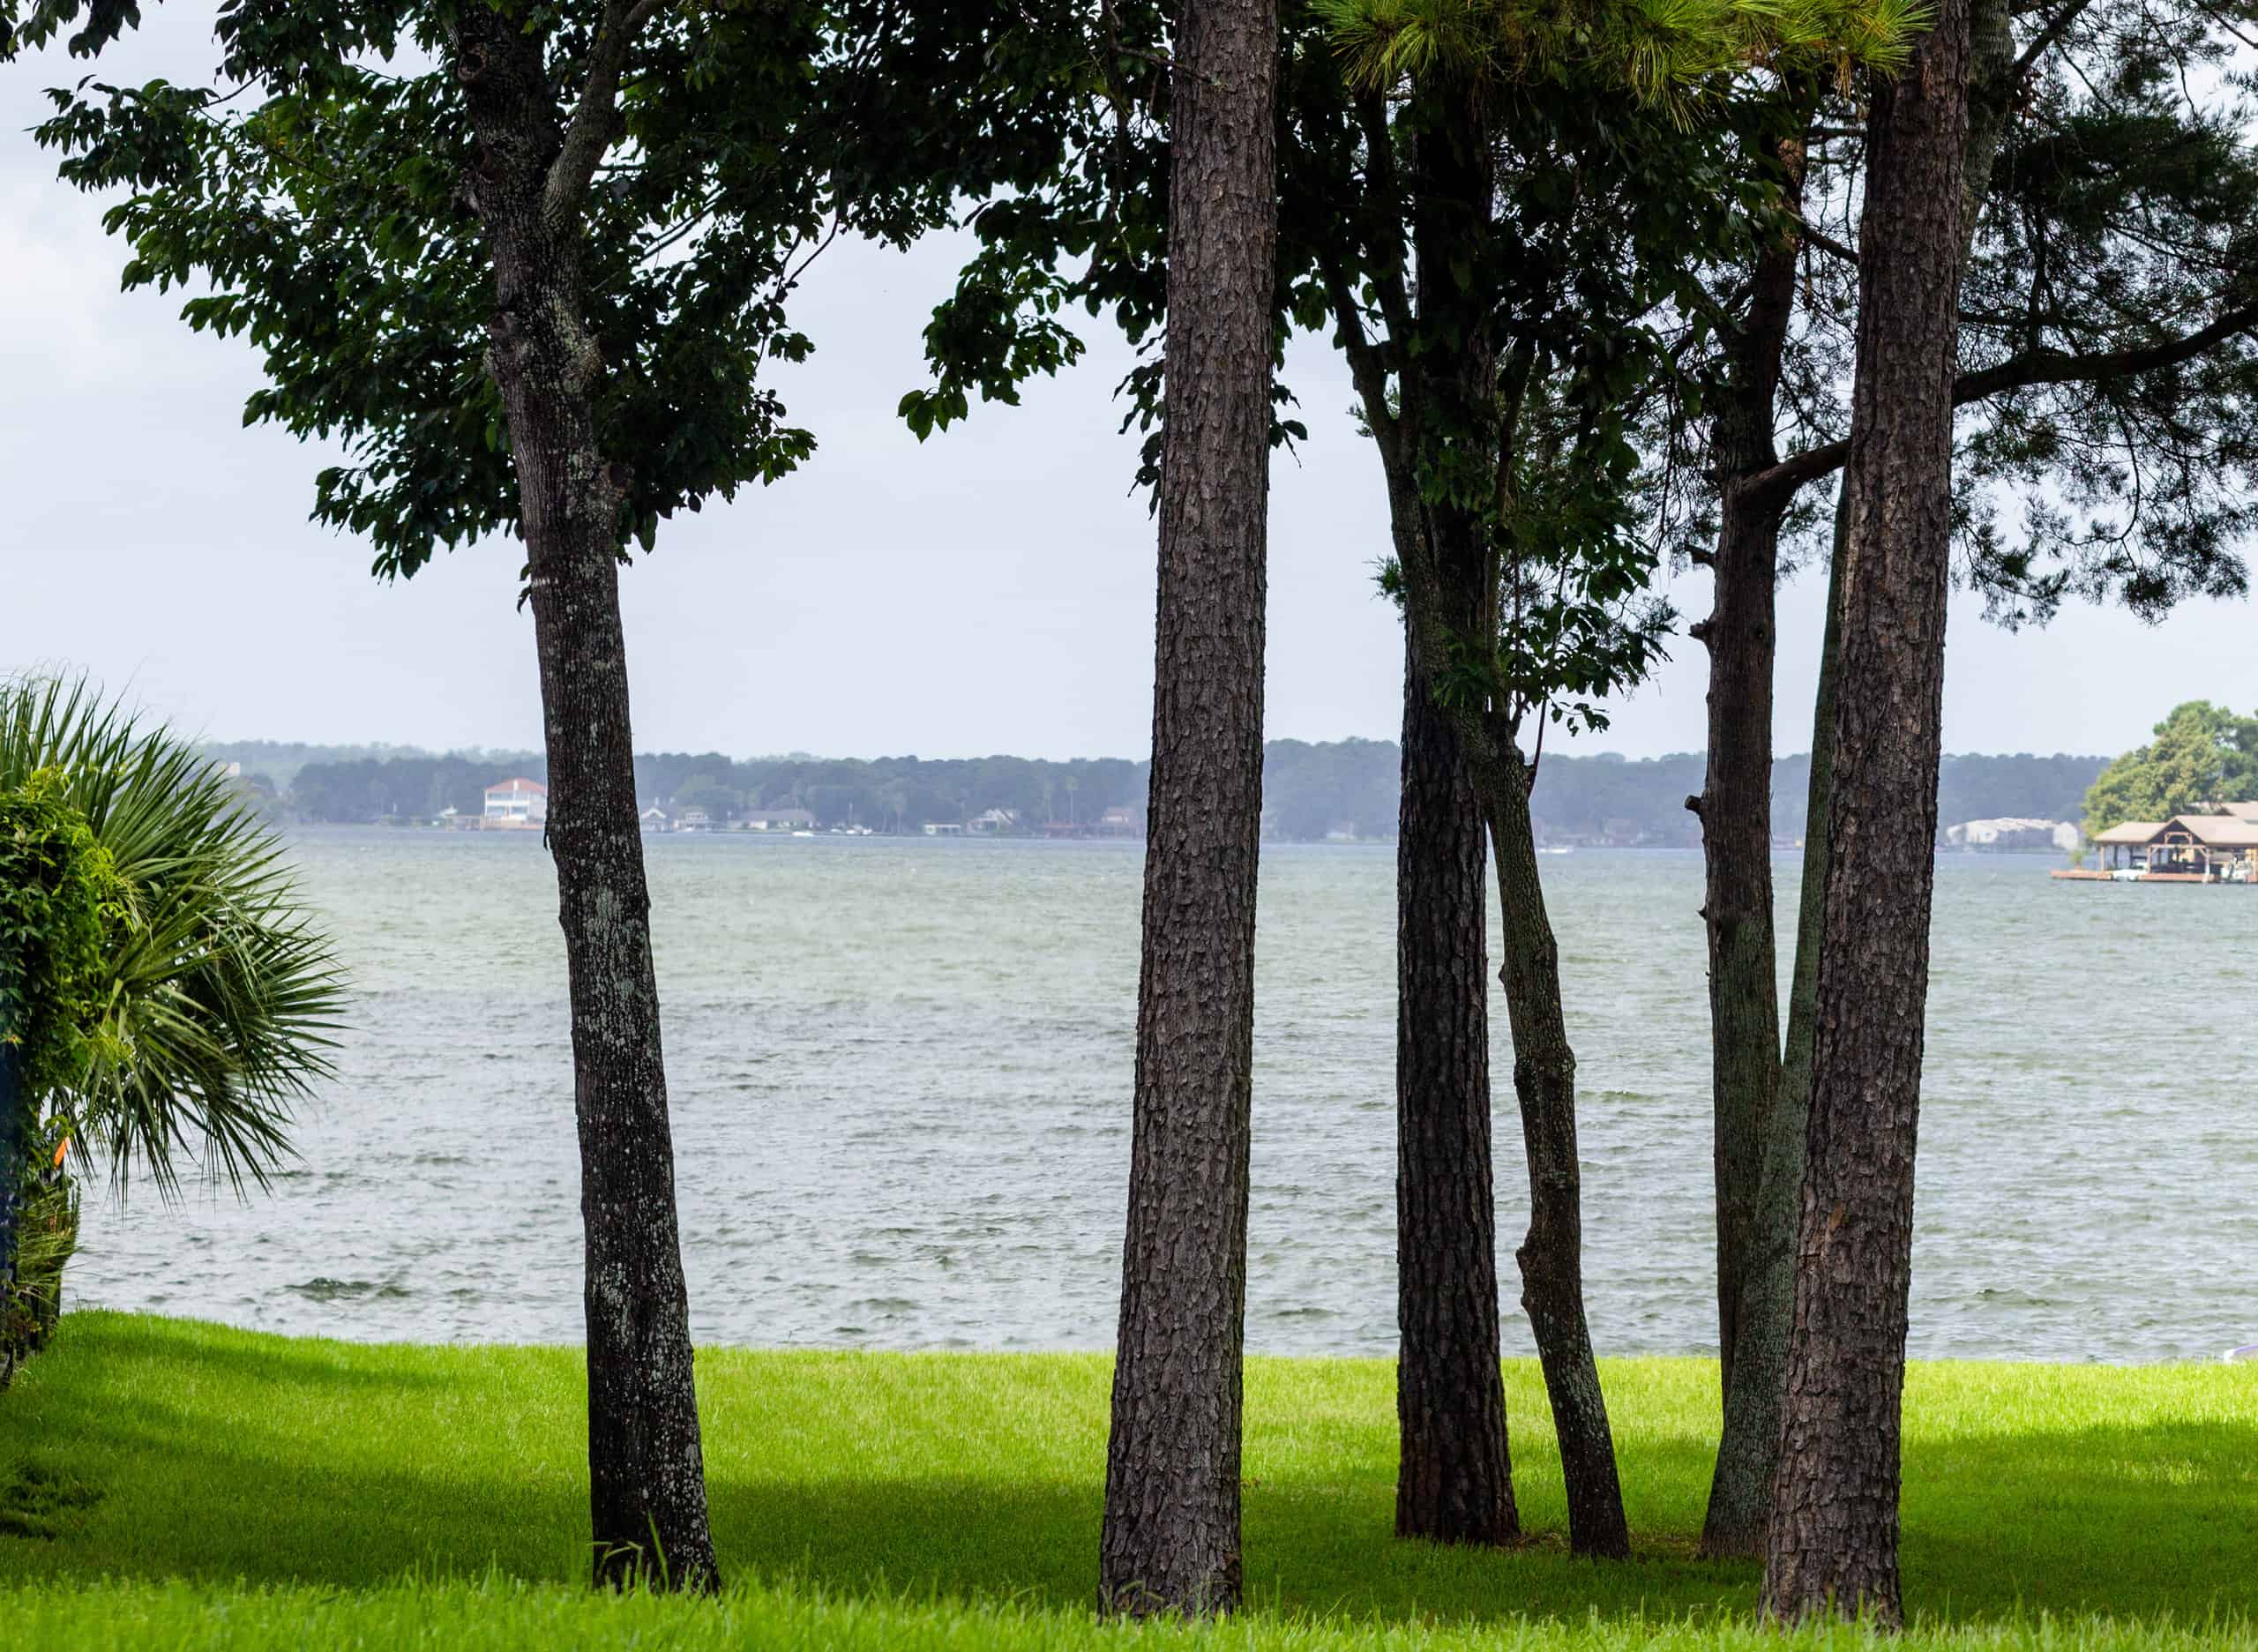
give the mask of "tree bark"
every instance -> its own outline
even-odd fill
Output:
[[[1838,495],[1812,747],[1804,869],[1786,1045],[1771,1126],[1761,1132],[1761,1172],[1738,1273],[1738,1327],[1728,1358],[1725,1420],[1703,1538],[1705,1553],[1753,1557],[1760,1553],[1777,1459],[1780,1409],[1792,1319],[1798,1214],[1808,1116],[1832,781],[1831,734],[1843,632],[1839,607],[1848,532],[1848,492]],[[2006,0],[1971,0],[1969,129],[1961,169],[1963,259],[1970,248],[2013,100],[2015,53]],[[1793,498],[1793,488],[1748,488],[1782,516]],[[1955,400],[1965,400],[1965,385],[1955,382]],[[1764,1001],[1773,1002],[1774,990],[1767,979]]]
[[[1185,0],[1174,42],[1171,179],[1153,758],[1150,774],[1130,1192],[1100,1560],[1102,1613],[1207,1615],[1235,1610],[1240,1599],[1240,1454],[1255,911],[1260,826],[1275,194],[1273,167],[1276,0]]]
[[[1396,1391],[1401,1447],[1394,1530],[1399,1537],[1484,1545],[1506,1544],[1519,1536],[1501,1375],[1487,1009],[1485,832],[1452,722],[1434,704],[1407,649],[1398,859],[1398,1313],[1401,1343]]]
[[[1770,804],[1778,542],[1786,502],[1754,492],[1746,482],[1777,462],[1774,405],[1795,298],[1799,236],[1791,228],[1761,251],[1754,268],[1750,310],[1733,346],[1711,443],[1723,494],[1712,614],[1696,631],[1710,654],[1707,769],[1702,796],[1688,801],[1702,822],[1713,1059],[1713,1138],[1716,1213],[1721,1398],[1725,1421],[1702,1538],[1704,1553],[1753,1556],[1761,1546],[1776,1417],[1746,1415],[1742,1430],[1734,1429],[1738,1349],[1749,1329],[1747,1280],[1755,1217],[1781,1074]],[[1806,116],[1779,148],[1784,213],[1800,213]]]
[[[1487,296],[1460,273],[1489,232],[1491,145],[1479,120],[1462,111],[1442,111],[1422,131],[1412,166],[1418,325],[1426,337],[1454,340],[1452,347],[1413,350],[1402,376],[1400,413],[1392,414],[1369,355],[1357,370],[1368,418],[1382,431],[1410,659],[1421,688],[1452,726],[1496,861],[1504,951],[1500,973],[1508,1010],[1532,1200],[1530,1227],[1517,1258],[1563,1461],[1574,1551],[1611,1559],[1629,1552],[1613,1446],[1586,1322],[1581,1295],[1580,1177],[1575,1147],[1574,1059],[1566,1035],[1556,946],[1544,908],[1527,799],[1530,776],[1516,748],[1507,707],[1439,699],[1459,649],[1496,645],[1499,552],[1492,520],[1520,456],[1499,419],[1513,392],[1501,386]],[[1422,464],[1436,475],[1465,475],[1464,453],[1477,453],[1496,474],[1481,496],[1423,499]]]
[[[21,1353],[9,1328],[13,1319],[17,1282],[26,1101],[22,1092],[20,1048],[14,1043],[0,1043],[0,1387],[5,1387]]]
[[[1828,864],[1826,825],[1831,801],[1835,684],[1839,664],[1839,608],[1847,517],[1838,507],[1827,599],[1828,609],[1814,714],[1803,872],[1785,1051],[1771,1118],[1761,1137],[1761,1168],[1741,1266],[1740,1310],[1723,1431],[1704,1528],[1703,1552],[1712,1555],[1761,1559],[1777,1461],[1789,1345],[1793,1324],[1798,1224],[1809,1111],[1812,1048]]]
[[[578,206],[560,212],[550,183],[563,143],[537,36],[496,11],[473,5],[459,16],[458,64],[482,157],[469,184],[495,269],[488,365],[504,400],[519,488],[542,685],[550,791],[546,838],[556,864],[568,968],[582,1182],[594,1574],[599,1581],[714,1589],[720,1579],[709,1530],[686,1299],[677,1233],[672,1151],[634,774],[624,647],[617,591],[619,514],[626,480],[602,452],[593,398],[603,365],[585,322]]]
[[[1925,1025],[1949,557],[1952,393],[1963,218],[1961,175],[1969,122],[1970,0],[1946,0],[1901,78],[1878,85],[1869,120],[1857,370],[1846,488],[1849,521],[1842,594],[1843,643],[1832,733],[1834,777],[1795,1300],[1779,1460],[1768,1535],[1764,1607],[1786,1620],[1831,1612],[1891,1625],[1903,1621],[1897,1556],[1901,1420],[1920,1070]]]
[[[1484,801],[1499,880],[1504,956],[1501,969],[1514,1050],[1514,1084],[1522,1122],[1531,1202],[1529,1228],[1516,1257],[1523,1279],[1522,1302],[1537,1347],[1562,1460],[1573,1553],[1602,1558],[1627,1558],[1629,1540],[1609,1420],[1585,1315],[1581,1267],[1581,1182],[1575,1113],[1575,1059],[1566,1032],[1557,944],[1545,908],[1528,802],[1529,775],[1508,740],[1483,781]]]

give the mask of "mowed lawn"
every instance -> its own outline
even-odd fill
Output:
[[[574,1349],[362,1345],[261,1336],[190,1321],[78,1312],[0,1402],[0,1643],[55,1652],[82,1646],[1085,1646],[1124,1638],[1091,1624],[1110,1364],[1101,1357],[708,1351],[699,1361],[715,1537],[733,1589],[720,1603],[597,1597],[583,1590],[586,1501],[580,1356]],[[1248,1371],[1245,1561],[1251,1611],[1212,1637],[1243,1647],[1771,1642],[1753,1626],[1755,1568],[1694,1559],[1717,1411],[1714,1364],[1668,1359],[1603,1363],[1638,1555],[1630,1564],[1589,1564],[1566,1555],[1559,1470],[1535,1364],[1506,1367],[1516,1484],[1529,1542],[1510,1553],[1448,1550],[1393,1540],[1394,1371],[1386,1361],[1255,1360]],[[1907,1393],[1903,1566],[1916,1640],[1973,1645],[2258,1642],[2258,1366],[2122,1368],[1955,1363],[1916,1365]]]

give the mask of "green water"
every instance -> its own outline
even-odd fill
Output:
[[[649,844],[693,1327],[707,1342],[903,1347],[1103,1347],[1113,1332],[1126,1152],[1140,868],[1134,844],[668,837]],[[2043,857],[1940,861],[1911,1337],[1914,1354],[2123,1360],[2204,1357],[2258,1338],[2258,891],[2052,883]],[[92,1203],[74,1282],[81,1300],[351,1338],[571,1341],[580,1334],[578,1180],[554,878],[535,836],[335,831],[296,839],[307,889],[337,933],[357,987],[339,1074],[303,1123],[303,1162],[250,1205],[198,1192],[171,1212],[139,1188],[123,1207]],[[1260,951],[1248,1338],[1266,1351],[1385,1354],[1394,1348],[1393,848],[1266,846]],[[1708,1352],[1714,1338],[1707,1029],[1697,856],[1588,851],[1545,861],[1581,1073],[1589,1314],[1602,1352]],[[1527,1213],[1516,1115],[1501,1083],[1497,1173],[1510,1351],[1527,1351],[1510,1254]],[[1794,911],[1795,857],[1780,861],[1781,910]],[[1493,1007],[1500,1074],[1509,1073],[1501,1005]]]

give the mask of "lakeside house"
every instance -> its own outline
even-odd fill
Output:
[[[1954,848],[2000,851],[2060,850],[2066,852],[2076,850],[2083,839],[2077,825],[2037,818],[2008,817],[1969,821],[1949,826],[1945,833],[1946,842]]]
[[[804,809],[771,809],[754,812],[746,816],[741,823],[741,829],[747,831],[788,833],[813,830],[816,823],[812,812]]]
[[[968,825],[967,830],[974,835],[991,835],[1008,833],[1017,830],[1020,817],[1017,811],[1001,808],[991,808],[975,817]]]
[[[671,819],[662,808],[655,804],[643,811],[639,819],[641,830],[647,833],[668,832],[672,829]]]
[[[922,828],[923,834],[929,836],[963,836],[966,829],[963,825],[953,822],[925,822]]]
[[[517,777],[485,788],[482,824],[488,828],[523,828],[545,826],[547,809],[547,788],[542,783],[521,777]]]
[[[2097,834],[2093,841],[2099,854],[2099,870],[2057,871],[2054,877],[2127,881],[2258,883],[2258,802],[2213,805],[2207,813],[2178,815],[2165,822],[2127,821]]]

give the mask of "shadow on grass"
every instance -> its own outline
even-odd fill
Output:
[[[0,1405],[0,1478],[24,1463],[100,1493],[42,1510],[37,1535],[0,1537],[0,1576],[131,1577],[370,1585],[412,1574],[572,1580],[585,1574],[585,1466],[571,1351],[406,1358],[240,1341],[141,1321],[61,1342]],[[2258,1608],[2258,1421],[1987,1433],[1908,1443],[1904,1573],[1912,1611],[1967,1622],[2046,1610],[2181,1619]],[[1692,1558],[1711,1442],[1691,1434],[1626,1436],[1621,1447],[1641,1555],[1626,1566],[1576,1561],[1562,1544],[1559,1466],[1541,1428],[1525,1425],[1516,1461],[1529,1543],[1510,1552],[1453,1550],[1394,1541],[1392,1430],[1357,1428],[1372,1449],[1341,1443],[1249,1483],[1245,1495],[1246,1581],[1251,1604],[1285,1611],[1403,1621],[1533,1616],[1671,1617],[1753,1608],[1756,1568]],[[901,1474],[718,1454],[711,1487],[714,1527],[725,1570],[733,1577],[803,1581],[849,1596],[1009,1599],[1073,1613],[1092,1604],[1103,1466],[1084,1457],[1044,1470],[1006,1439],[990,1440],[994,1472]],[[929,1440],[905,1434],[896,1447],[906,1462]],[[235,1411],[216,1413],[213,1390],[237,1394]]]
[[[405,1360],[394,1360],[381,1369],[370,1364],[370,1345],[305,1338],[261,1337],[255,1341],[233,1329],[204,1321],[83,1311],[66,1316],[54,1347],[25,1368],[34,1377],[48,1362],[90,1357],[112,1368],[115,1375],[131,1375],[131,1366],[180,1362],[202,1377],[230,1379],[253,1391],[280,1384],[317,1383],[328,1393],[360,1389],[396,1392],[439,1387],[449,1376],[420,1344],[403,1350]]]

